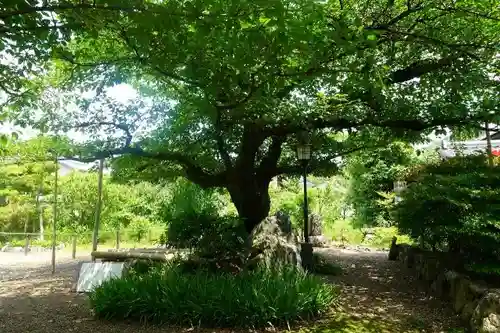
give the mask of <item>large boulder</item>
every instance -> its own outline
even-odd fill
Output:
[[[479,328],[478,333],[496,333],[500,332],[500,315],[495,313],[492,313],[487,316],[489,317],[484,318],[480,327]]]
[[[320,236],[311,236],[309,237],[309,241],[312,245],[314,247],[328,247],[329,243],[327,238],[323,235],[318,235]]]
[[[297,238],[292,231],[284,233],[277,216],[270,216],[261,222],[252,232],[250,236],[251,244],[250,262],[249,264],[253,266],[259,264],[263,264],[267,266],[273,266],[277,264],[289,264],[301,267],[300,247],[298,243]]]
[[[470,323],[473,332],[487,333],[500,332],[500,290],[492,290],[487,292],[483,298],[479,302],[473,313]]]
[[[275,215],[276,218],[279,226],[282,232],[282,233],[287,234],[287,235],[292,233],[292,224],[290,216],[286,213],[282,211],[278,211]]]
[[[460,313],[465,305],[473,300],[473,296],[470,291],[471,281],[465,277],[461,277],[456,280],[454,288],[454,295],[452,295],[453,305],[455,312]]]

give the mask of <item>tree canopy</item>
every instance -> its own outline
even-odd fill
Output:
[[[0,37],[10,45],[3,49],[19,59],[35,45],[51,56],[41,85],[48,83],[53,87],[40,94],[38,105],[13,109],[18,120],[37,120],[37,125],[70,126],[99,135],[108,139],[105,149],[93,149],[91,158],[128,154],[119,161],[122,170],[132,169],[161,177],[176,172],[205,187],[226,187],[249,231],[270,211],[268,184],[274,176],[302,172],[294,157],[294,147],[305,131],[315,153],[308,170],[332,172],[337,169],[338,157],[357,150],[386,144],[396,137],[416,141],[421,135],[446,126],[469,127],[498,119],[500,12],[495,0],[390,0],[334,1],[294,0],[238,1],[216,0],[205,1],[101,0],[92,1],[48,0],[27,2],[7,1],[0,13]],[[107,87],[126,82],[137,89],[138,95],[125,103],[118,103],[109,96]],[[62,111],[56,117],[46,91],[56,94]],[[31,26],[37,31],[51,31],[34,35]],[[35,108],[41,117],[33,117]],[[54,18],[44,22],[46,15]]]

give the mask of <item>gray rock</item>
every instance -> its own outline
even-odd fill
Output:
[[[470,284],[471,284],[470,280],[464,277],[461,277],[456,280],[454,288],[454,295],[452,295],[453,305],[455,312],[460,313],[466,304],[472,301],[473,297],[470,292]]]
[[[275,216],[271,216],[262,221],[253,231],[250,237],[252,246],[251,253],[251,260],[250,265],[261,264],[268,266],[273,266],[277,264],[291,264],[301,268],[302,264],[300,253],[300,247],[297,241],[297,238],[292,234],[285,234],[280,227],[278,220]]]
[[[310,236],[309,239],[311,244],[315,247],[324,247],[328,246],[328,242],[326,237],[322,235],[318,236]]]
[[[473,314],[475,309],[477,306],[477,301],[470,301],[463,307],[460,315],[463,322],[469,322],[472,317]]]
[[[496,321],[500,312],[500,291],[496,290],[486,293],[484,297],[480,299],[479,303],[475,309],[470,322],[473,332],[482,332],[486,333],[495,332],[500,332],[500,324],[497,331],[490,331],[486,330],[496,325]]]
[[[478,333],[496,333],[500,332],[500,315],[496,313],[492,313],[487,316],[489,317],[484,318],[481,326],[478,331]]]
[[[290,216],[286,213],[282,211],[278,211],[275,215],[276,218],[279,226],[282,232],[287,235],[292,233],[292,224]]]

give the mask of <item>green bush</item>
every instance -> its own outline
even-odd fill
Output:
[[[396,205],[393,215],[400,230],[409,235],[420,244],[429,248],[447,250],[457,253],[461,253],[473,262],[487,260],[497,260],[500,256],[500,189],[500,165],[489,166],[487,156],[472,156],[459,156],[440,163],[431,164],[420,169],[413,177],[413,181],[403,193],[401,202]]]
[[[318,278],[291,267],[282,267],[271,270],[259,269],[238,274],[223,273],[219,274],[211,274],[204,271],[189,273],[182,272],[178,267],[167,265],[162,268],[152,269],[141,275],[129,275],[123,278],[107,281],[90,294],[91,305],[97,317],[108,319],[130,319],[152,324],[195,325],[214,327],[260,327],[270,325],[280,325],[299,320],[314,318],[328,311],[339,293],[334,286],[324,283]]]
[[[348,220],[338,220],[331,224],[327,224],[324,231],[325,235],[337,242],[348,244],[361,244],[363,238],[363,234],[362,229],[356,228],[352,225],[352,221]]]
[[[211,213],[198,212],[194,211],[188,211],[171,218],[167,230],[167,243],[178,248],[196,248],[204,233],[214,225],[217,220],[217,216]]]
[[[192,248],[196,247],[205,231],[212,227],[216,222],[219,217],[218,211],[220,206],[220,201],[215,191],[203,189],[196,185],[185,180],[178,180],[172,189],[171,197],[167,204],[160,211],[161,219],[168,224],[166,234],[167,242],[171,245],[181,248]]]
[[[362,243],[372,247],[389,249],[391,245],[393,237],[397,237],[397,244],[412,244],[413,242],[409,236],[400,234],[397,228],[393,227],[385,228],[382,227],[378,228],[373,228],[372,230],[373,234],[373,238],[372,238]]]
[[[134,239],[135,241],[139,242],[146,236],[148,232],[151,227],[151,223],[147,218],[139,216],[134,216],[134,217],[128,227],[131,231],[131,235]]]

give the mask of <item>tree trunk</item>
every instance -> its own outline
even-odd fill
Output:
[[[259,185],[250,183],[233,186],[229,186],[228,189],[232,200],[238,212],[239,216],[243,221],[247,232],[251,233],[256,226],[264,219],[268,216],[270,209],[270,198],[268,190],[269,182],[263,182]]]

